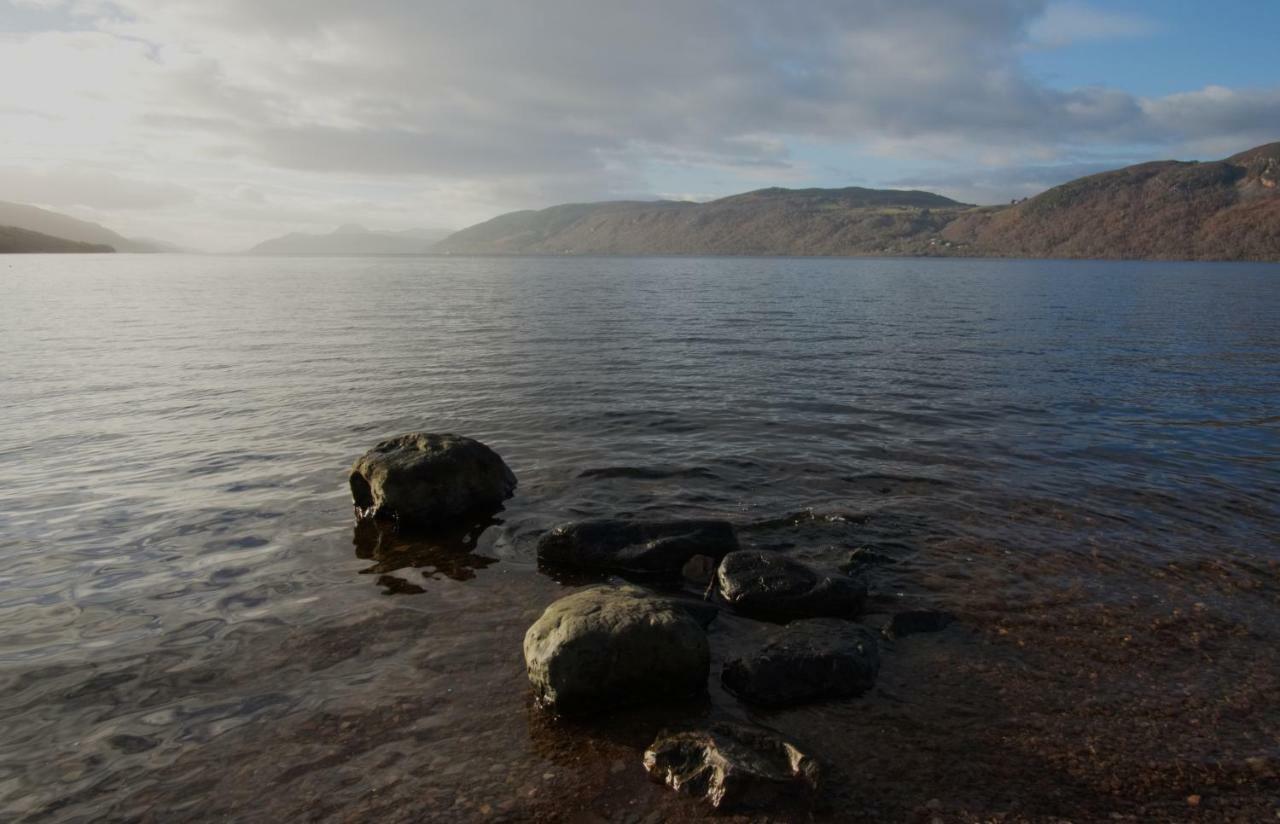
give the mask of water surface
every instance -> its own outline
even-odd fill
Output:
[[[844,820],[1007,819],[1265,820],[1280,810],[1280,266],[952,260],[708,259],[216,258],[122,255],[0,258],[0,810],[15,821],[680,820],[703,812],[645,779],[638,755],[660,725],[722,716],[765,723],[809,747],[829,768],[818,817]],[[755,714],[718,689],[718,662],[768,629],[728,615],[712,626],[713,675],[708,702],[576,727],[549,722],[529,705],[520,652],[522,633],[548,602],[572,589],[538,572],[532,547],[541,531],[567,518],[721,516],[739,525],[743,542],[835,567],[864,545],[892,560],[869,573],[875,613],[931,606],[956,612],[960,624],[886,647],[880,685],[863,699]],[[519,475],[519,491],[494,525],[456,542],[431,544],[354,528],[344,476],[350,461],[382,437],[418,429],[464,433],[493,445]]]

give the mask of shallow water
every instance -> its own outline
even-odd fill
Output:
[[[951,260],[16,257],[0,259],[0,810],[17,821],[185,820],[667,820],[703,816],[700,807],[648,782],[638,755],[660,725],[716,717],[755,719],[804,744],[828,766],[817,818],[845,820],[1101,820],[1271,820],[1280,806],[1280,266]],[[539,532],[568,518],[619,515],[728,517],[744,540],[835,567],[864,545],[893,559],[869,572],[877,614],[918,606],[951,609],[961,621],[942,633],[906,638],[886,649],[878,688],[861,699],[753,714],[718,688],[718,662],[768,629],[726,614],[712,627],[713,675],[707,702],[574,725],[551,723],[529,705],[520,652],[522,632],[548,602],[571,589],[538,572],[532,550]],[[466,433],[495,447],[521,481],[500,521],[467,541],[433,546],[354,528],[344,474],[351,461],[381,437],[417,429]]]

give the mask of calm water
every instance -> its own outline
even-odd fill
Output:
[[[752,718],[793,736],[829,766],[819,818],[915,821],[928,801],[948,820],[1094,818],[1270,820],[1280,803],[1280,266],[819,259],[296,259],[41,256],[0,258],[0,819],[27,821],[667,820],[702,812],[645,779],[638,754],[661,723],[710,717]],[[766,714],[748,712],[713,683],[706,704],[573,727],[548,722],[529,706],[519,647],[525,627],[566,587],[538,573],[532,548],[540,531],[567,518],[616,515],[728,517],[744,540],[832,566],[867,545],[894,559],[871,573],[876,612],[931,605],[956,611],[960,625],[887,648],[879,688],[863,699]],[[344,478],[351,460],[382,437],[417,429],[465,433],[493,445],[519,475],[520,489],[497,523],[462,545],[428,545],[354,531]],[[716,660],[760,638],[761,625],[724,615],[711,631]]]

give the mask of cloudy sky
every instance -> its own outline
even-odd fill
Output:
[[[702,199],[764,186],[911,186],[988,204],[1022,196],[1084,173],[1157,157],[1214,158],[1280,138],[1280,2],[1168,0],[1085,2],[1070,0],[856,0],[784,3],[773,0],[589,0],[0,0],[0,199],[32,203],[101,222],[127,234],[161,238],[208,250],[235,250],[285,231],[325,231],[344,221],[391,229],[464,226],[501,212],[567,201],[658,196]]]

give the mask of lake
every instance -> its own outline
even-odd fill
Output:
[[[577,258],[285,258],[67,255],[0,258],[0,810],[15,821],[577,820],[654,821],[699,817],[703,808],[647,780],[639,756],[660,725],[712,718],[755,720],[807,746],[827,768],[817,817],[851,820],[1106,818],[1264,820],[1276,813],[1280,777],[1280,265],[893,259]],[[719,662],[768,628],[725,613],[712,627],[709,698],[693,706],[622,714],[593,723],[553,723],[531,705],[519,641],[547,603],[573,590],[538,571],[533,544],[553,524],[596,516],[723,517],[738,525],[741,541],[835,568],[864,546],[886,557],[870,574],[872,613],[938,607],[959,616],[947,630],[885,644],[879,685],[864,697],[776,712],[751,711],[719,688]],[[352,460],[382,438],[411,430],[465,433],[494,447],[518,475],[519,488],[496,523],[465,542],[438,545],[355,529],[345,476]]]

